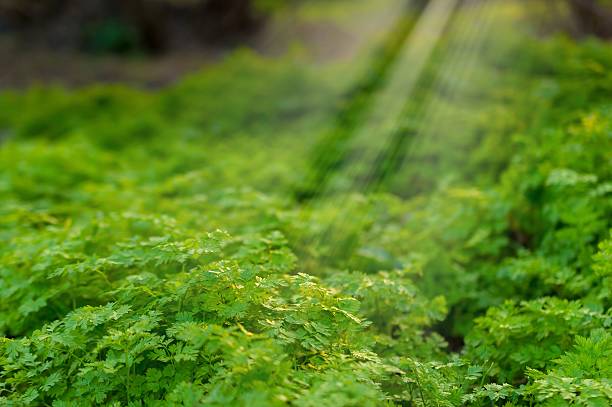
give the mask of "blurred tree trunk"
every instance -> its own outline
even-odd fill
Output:
[[[603,38],[612,38],[612,11],[609,6],[605,6],[596,0],[568,0],[571,13],[578,30],[581,34],[594,35]]]
[[[148,51],[155,52],[161,51],[166,47],[167,37],[166,17],[162,6],[159,2],[146,0],[119,0],[118,5],[124,17],[137,31],[142,44]]]

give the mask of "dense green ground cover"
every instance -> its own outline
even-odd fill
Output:
[[[528,40],[516,36],[505,43],[486,48],[466,97],[478,100],[478,109],[446,108],[445,125],[435,133],[446,142],[422,141],[382,189],[365,193],[333,193],[309,203],[296,203],[293,192],[307,174],[314,135],[321,134],[342,97],[333,68],[308,69],[288,59],[272,60],[241,52],[220,65],[156,93],[109,86],[70,91],[47,87],[0,95],[0,126],[4,129],[0,157],[0,381],[0,405],[249,405],[341,406],[406,405],[609,405],[612,398],[612,350],[610,296],[612,285],[612,103],[612,53],[608,44],[591,41],[576,43],[566,39]],[[451,125],[458,114],[470,123],[464,127]],[[433,97],[444,98],[444,82]]]

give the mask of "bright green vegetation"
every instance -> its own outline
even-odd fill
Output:
[[[245,52],[165,90],[150,92],[107,86],[70,91],[47,87],[0,95],[0,228],[0,405],[153,405],[268,406],[489,405],[608,406],[612,400],[612,292],[612,53],[609,43],[523,38],[514,39],[502,43],[492,35],[462,95],[473,104],[454,106],[443,98],[453,76],[445,76],[428,102],[423,88],[416,92],[421,101],[444,106],[437,127],[408,154],[376,190],[326,194],[314,202],[296,203],[294,189],[309,176],[314,137],[328,132],[327,125],[342,96],[332,68],[305,68],[289,59],[269,60]],[[407,126],[425,113],[408,105]],[[465,125],[453,125],[458,114]],[[443,54],[433,64],[445,64]]]

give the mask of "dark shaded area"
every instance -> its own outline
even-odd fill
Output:
[[[116,53],[121,54],[131,52],[159,53],[172,49],[187,49],[200,47],[204,44],[225,44],[237,41],[258,29],[263,21],[262,14],[257,11],[251,0],[49,0],[30,1],[26,0],[0,0],[0,32],[13,34],[20,45],[26,47],[46,47],[58,50],[81,50],[97,53]]]
[[[612,3],[599,0],[568,0],[571,13],[577,30],[579,34],[593,35],[599,37],[608,39],[612,37]]]

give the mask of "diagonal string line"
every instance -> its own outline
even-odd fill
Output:
[[[447,61],[444,65],[444,69],[437,73],[434,88],[439,89],[444,78],[452,73],[460,73],[456,71],[465,71],[468,64],[473,59],[474,49],[478,48],[478,42],[476,39],[482,38],[482,34],[486,29],[487,24],[473,24],[468,26],[471,30],[468,40],[463,42],[460,48],[454,52],[449,53],[451,58],[447,57]],[[440,103],[432,102],[430,94],[425,108],[421,112],[422,118],[426,118],[425,122],[429,122],[435,119],[441,107]],[[384,150],[387,150],[396,147],[393,138],[388,147],[383,149],[379,157],[389,152]],[[362,186],[368,187],[373,181],[373,170]],[[488,21],[488,18],[481,18],[479,17],[475,19],[479,23]],[[338,226],[339,221],[336,221],[332,226]],[[422,129],[425,123],[421,123],[419,127]],[[452,93],[456,92],[456,86],[453,86],[454,89]],[[419,129],[418,134],[423,132]],[[324,235],[322,240],[326,240]],[[477,4],[482,5],[481,1]],[[398,131],[397,127],[394,131]],[[341,222],[339,226],[343,226]]]
[[[350,116],[355,112],[350,108],[356,104],[351,99],[349,103],[348,120],[346,111],[341,111],[338,119],[341,132],[349,140],[338,140],[334,133],[339,129],[332,131],[331,135],[326,136],[319,148],[315,148],[314,152],[321,155],[316,157],[313,168],[315,176],[308,174],[306,181],[306,196],[300,197],[301,191],[296,191],[298,200],[305,200],[302,208],[307,215],[310,207],[317,204],[317,200],[309,199],[308,194],[313,197],[329,195],[331,190],[329,181],[337,170],[337,163],[347,161],[345,156],[347,149],[346,142],[353,139],[359,123],[350,121]],[[413,35],[416,25],[422,27],[425,13],[421,13],[416,24],[408,23],[405,16],[398,19],[385,44],[382,62],[375,60],[373,69],[367,76],[365,81],[358,85],[355,97],[359,98],[375,99],[380,92],[378,84],[382,81],[382,87],[387,79],[388,71],[393,71],[394,63],[401,51],[406,49],[406,38]],[[316,232],[313,237],[305,240],[303,247],[310,248],[309,244],[318,239]],[[356,108],[365,114],[369,113],[367,107],[360,106],[358,100]],[[391,46],[391,54],[389,54],[388,46]],[[345,131],[348,126],[350,131]],[[406,6],[405,10],[410,10]],[[421,27],[421,32],[425,31]],[[368,100],[368,105],[372,104]]]
[[[406,41],[407,37],[412,34],[415,24],[410,17],[414,12],[414,7],[405,7],[412,4],[412,0],[404,3],[403,10],[393,10],[400,15],[383,41],[364,76],[345,97],[337,114],[334,126],[325,133],[322,138],[314,147],[311,153],[312,161],[304,179],[294,190],[294,196],[299,201],[309,203],[326,189],[328,182],[345,161],[349,142],[353,139],[358,128],[370,109],[374,98],[387,80],[390,69]]]
[[[418,120],[416,131],[410,132],[405,129],[405,125],[401,122],[398,123],[390,140],[391,145],[381,152],[378,161],[366,180],[363,189],[367,191],[376,190],[386,178],[390,177],[390,172],[394,171],[389,157],[396,156],[401,157],[405,160],[418,140],[423,139],[423,129],[427,127],[436,127],[441,123],[445,105],[435,96],[444,93],[448,95],[446,99],[451,100],[455,95],[468,69],[468,66],[474,62],[474,54],[488,25],[488,19],[481,16],[486,9],[482,1],[477,0],[478,7],[474,16],[475,23],[467,26],[467,31],[462,38],[461,45],[453,49],[452,43],[445,46],[446,54],[442,62],[436,64],[435,80],[429,85],[428,93],[423,97],[424,101],[415,108],[409,103],[402,116],[402,121],[410,117],[414,120]],[[449,33],[451,37],[461,33],[466,27],[461,21],[456,21],[451,25],[458,25],[459,29]],[[453,77],[448,91],[443,92],[445,78]],[[394,170],[399,170],[400,165]]]
[[[413,33],[403,47],[396,62],[392,68],[390,78],[383,90],[376,96],[374,108],[364,126],[360,128],[354,140],[355,145],[366,142],[365,146],[371,143],[372,136],[377,135],[379,140],[376,144],[384,148],[391,145],[390,139],[404,109],[407,100],[411,95],[448,23],[458,2],[454,0],[434,0],[429,3],[414,29]],[[341,176],[352,175],[360,168],[373,167],[380,154],[380,149],[375,150],[364,148],[358,151],[358,159],[354,158],[348,170],[340,173]],[[328,192],[335,187],[334,183],[327,185]],[[313,239],[326,240],[324,236]],[[330,228],[326,229],[324,235],[328,233]]]
[[[344,172],[340,172],[340,176],[352,175],[360,168],[372,169],[380,151],[380,147],[384,148],[389,145],[389,141],[396,125],[401,118],[407,100],[412,94],[426,66],[429,59],[452,15],[458,0],[431,0],[424,11],[422,16],[415,27],[413,33],[403,47],[391,71],[390,79],[382,90],[375,98],[372,112],[353,138],[353,145],[358,148],[352,159],[350,168]],[[372,148],[372,141],[374,137],[378,149]],[[354,182],[349,184],[351,190],[356,186]]]
[[[466,46],[466,41],[462,41],[463,46],[449,52],[444,61],[440,65],[440,70],[433,90],[429,97],[429,104],[433,104],[435,107],[426,111],[416,131],[416,135],[407,146],[405,153],[401,156],[401,160],[396,165],[396,171],[400,171],[413,156],[417,147],[423,142],[427,140],[431,141],[435,135],[440,133],[441,127],[449,124],[450,103],[458,104],[459,88],[473,75],[475,66],[478,62],[478,56],[486,37],[492,26],[494,20],[492,16],[496,8],[496,2],[484,2],[476,0],[472,2],[480,5],[480,10],[470,10],[470,19],[466,21],[457,23],[463,26],[473,27],[477,26],[470,21],[474,19],[479,21],[477,34],[475,38],[473,33],[469,34],[473,39],[467,42],[471,46]],[[448,59],[460,62],[461,68],[453,69],[449,66]],[[444,99],[436,98],[436,95],[445,95]],[[453,36],[461,35],[461,32],[456,32]],[[471,6],[468,2],[467,6]]]

